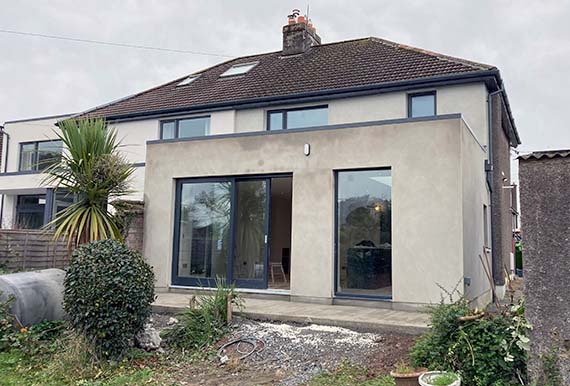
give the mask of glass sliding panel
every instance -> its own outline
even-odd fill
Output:
[[[310,109],[296,110],[292,110],[287,112],[287,129],[303,128],[308,127],[320,126],[324,126],[328,124],[328,108],[325,107],[321,108]]]
[[[179,138],[198,137],[205,136],[209,134],[210,124],[210,117],[205,117],[201,118],[197,118],[178,120],[178,132]]]
[[[175,132],[176,126],[176,122],[174,121],[170,121],[172,122],[163,122],[162,125],[161,135],[161,139],[171,139],[175,138],[176,134]]]
[[[234,251],[233,274],[234,280],[257,280],[262,287],[265,283],[267,211],[267,180],[246,180],[244,181],[236,181],[236,201],[235,224],[235,246]]]
[[[364,171],[342,171],[337,173],[337,202],[336,206],[337,226],[337,293],[344,294],[386,297],[391,297],[392,293],[391,273],[392,269],[391,204],[392,178],[390,170],[368,170]]]
[[[183,278],[204,279],[203,285],[213,284],[207,279],[214,279],[218,277],[226,277],[230,243],[230,218],[231,182],[204,182],[202,183],[184,183],[181,188],[179,208],[180,212],[179,221],[178,259],[177,276]]]
[[[36,143],[29,143],[27,144],[22,144],[20,148],[21,150],[19,170],[22,171],[28,171],[35,170],[35,166],[36,162],[35,160],[36,152]]]
[[[60,161],[62,152],[62,141],[48,141],[44,142],[38,142],[38,152],[37,159],[38,157],[37,166],[38,170],[43,170],[52,165]]]
[[[416,117],[435,116],[435,94],[428,94],[426,95],[414,95],[410,96],[410,104],[411,102],[410,115],[412,117]]]
[[[44,224],[44,217],[46,200],[45,195],[22,195],[17,197],[16,218],[16,227],[19,229],[40,229]]]
[[[283,117],[284,113],[282,112],[270,112],[269,115],[269,130],[282,130],[283,128]]]
[[[56,215],[74,203],[74,195],[65,190],[58,190],[54,192],[54,200],[52,214],[52,218],[55,218]]]

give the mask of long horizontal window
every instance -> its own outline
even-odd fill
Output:
[[[54,164],[59,162],[61,160],[62,148],[62,141],[58,140],[52,141],[41,141],[21,143],[20,146],[20,154],[19,171],[41,171]]]
[[[210,116],[204,116],[202,117],[198,117],[165,121],[161,121],[161,139],[189,138],[192,137],[200,137],[209,135],[210,131]]]
[[[324,126],[328,124],[328,106],[317,106],[315,107],[301,108],[281,110],[276,110],[268,111],[267,124],[269,130],[277,130],[303,128],[309,127]]]

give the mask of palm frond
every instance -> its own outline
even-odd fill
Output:
[[[43,183],[59,189],[63,189],[79,198],[76,202],[57,215],[53,221],[46,225],[47,228],[55,228],[54,238],[66,238],[69,244],[79,245],[81,243],[108,238],[121,239],[121,234],[117,225],[108,209],[108,200],[131,193],[131,179],[135,169],[119,151],[121,144],[118,140],[116,130],[109,128],[103,119],[88,119],[80,120],[70,119],[60,123],[61,132],[56,134],[63,144],[64,148],[61,161],[47,168]]]

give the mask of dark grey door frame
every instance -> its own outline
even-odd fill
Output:
[[[216,278],[202,278],[180,277],[178,275],[180,228],[181,205],[180,205],[182,186],[186,183],[231,182],[230,205],[230,241],[229,252],[227,257],[225,284],[235,283],[237,287],[246,288],[266,289],[268,285],[268,275],[270,235],[271,178],[292,177],[292,173],[282,173],[280,174],[225,176],[188,178],[176,179],[175,194],[175,204],[173,241],[171,274],[172,272],[171,283],[174,285],[187,286],[216,287]],[[246,279],[241,279],[234,281],[233,268],[235,252],[235,229],[236,223],[237,197],[236,182],[249,180],[266,180],[266,213],[264,257],[264,271],[262,280]]]

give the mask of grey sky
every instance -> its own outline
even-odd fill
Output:
[[[310,15],[324,43],[367,36],[375,36],[451,55],[495,65],[501,69],[523,144],[519,150],[570,147],[570,130],[565,121],[570,91],[570,24],[570,3],[566,1],[512,1],[490,0],[468,1],[451,0],[447,1],[349,1],[312,0],[310,4]],[[306,1],[142,1],[86,1],[24,1],[0,0],[0,28],[48,34],[241,56],[281,49],[281,28],[292,8],[306,9]],[[219,57],[147,51],[10,35],[0,33],[0,123],[7,120],[80,111],[149,88],[225,60]]]

